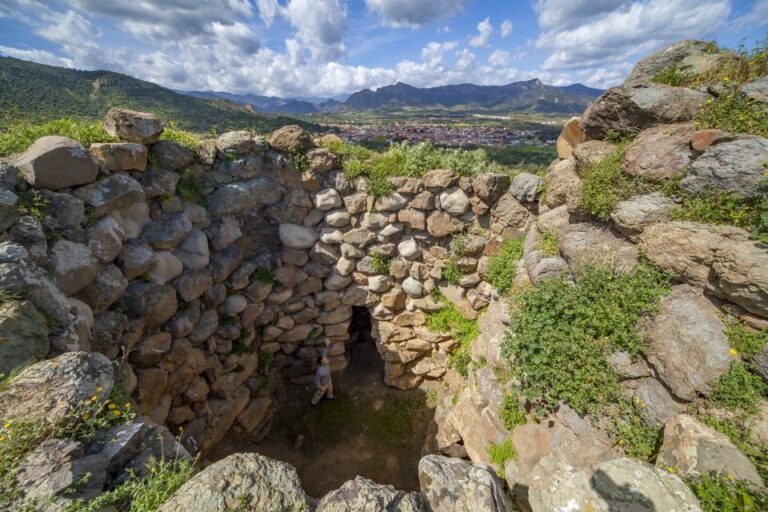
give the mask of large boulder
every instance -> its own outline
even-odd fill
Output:
[[[580,127],[578,117],[574,117],[565,123],[565,124],[556,142],[556,147],[559,159],[567,159],[572,157],[573,149],[578,145],[586,140],[586,135]]]
[[[209,466],[183,485],[159,508],[157,512],[172,512],[196,510],[210,512],[224,512],[242,507],[246,510],[261,511],[278,510],[282,511],[303,512],[309,510],[307,500],[295,469],[287,463],[275,461],[254,453],[238,453],[227,457]]]
[[[525,203],[531,203],[535,201],[540,189],[543,180],[538,176],[524,172],[517,174],[513,180],[510,189],[510,193],[519,201]]]
[[[267,176],[260,177],[245,181],[232,183],[220,187],[206,198],[207,203],[210,214],[215,216],[236,215],[241,214],[249,210],[256,209],[279,202],[282,196],[283,189],[277,181]]]
[[[528,495],[532,512],[568,511],[573,512],[651,512],[669,511],[684,512],[703,512],[696,497],[680,478],[644,463],[627,458],[613,459],[597,465],[593,471],[572,467],[551,455],[542,459],[534,469]]]
[[[680,68],[684,71],[696,74],[708,69],[702,65],[694,66],[696,59],[713,55],[712,44],[708,42],[688,39],[680,41],[668,47],[662,49],[639,61],[635,66],[625,81],[625,84],[649,82],[660,72],[670,68]]]
[[[768,318],[768,251],[765,244],[750,241],[738,244],[725,244],[717,251],[712,268],[716,276],[715,283],[718,291],[721,295],[752,313]]]
[[[194,156],[193,151],[187,147],[172,141],[160,141],[152,146],[151,154],[156,160],[158,165],[163,169],[174,171],[185,167],[192,163]]]
[[[62,292],[67,295],[73,295],[85,287],[96,277],[100,264],[85,245],[65,240],[58,240],[52,248],[49,261],[51,273]]]
[[[297,125],[289,125],[281,128],[272,133],[268,139],[268,142],[275,150],[286,153],[291,153],[304,152],[311,149],[315,146],[310,135],[301,127]]]
[[[420,493],[399,491],[390,485],[380,485],[357,475],[354,480],[347,481],[339,489],[332,491],[323,497],[318,503],[315,512],[425,512],[424,498]]]
[[[37,188],[56,190],[90,183],[96,179],[98,172],[98,166],[96,162],[79,142],[69,138],[60,136],[46,136],[38,139],[19,157],[16,163],[21,175],[28,183]]]
[[[95,216],[100,217],[116,210],[128,207],[145,200],[143,189],[137,181],[125,174],[114,174],[97,182],[77,190],[75,194],[86,202],[88,206],[92,208]]]
[[[646,226],[666,219],[669,212],[677,206],[675,202],[659,192],[637,196],[617,203],[610,215],[611,220],[619,231],[625,236],[632,237],[639,235]]]
[[[103,165],[110,171],[114,172],[127,171],[145,171],[147,163],[147,149],[144,145],[135,143],[93,143],[89,149],[90,153]]]
[[[568,231],[559,237],[558,244],[563,256],[575,273],[582,267],[597,264],[609,266],[621,272],[629,272],[636,266],[640,256],[639,251],[636,246],[607,228],[591,223],[578,223],[570,226]]]
[[[647,357],[659,377],[676,396],[684,400],[692,400],[701,392],[706,393],[710,385],[730,368],[733,358],[729,353],[729,346],[724,325],[719,316],[719,310],[703,296],[700,290],[687,285],[678,285],[673,288],[670,294],[661,300],[659,313],[642,331],[648,343]]]
[[[765,486],[753,463],[733,445],[725,435],[701,423],[691,416],[680,414],[671,418],[665,425],[663,443],[656,462],[657,467],[664,469],[671,467],[682,477],[694,478],[714,473],[730,474],[735,480],[744,480],[761,487]]]
[[[688,173],[681,183],[682,187],[691,194],[702,194],[714,189],[717,190],[734,192],[744,197],[753,199],[768,195],[768,187],[760,185],[764,180],[765,169],[764,165],[768,158],[768,139],[756,136],[742,136],[737,139],[709,146],[690,166]]]
[[[763,77],[746,84],[741,87],[742,92],[748,97],[754,100],[764,103],[768,103],[768,77]]]
[[[694,130],[693,124],[677,124],[675,125],[662,125],[645,130],[627,147],[622,165],[622,171],[628,175],[642,177],[655,182],[674,177],[684,172],[694,159],[694,153],[690,143]]]
[[[502,484],[491,467],[483,464],[469,462],[461,459],[444,457],[439,455],[427,455],[419,461],[419,479],[422,491],[432,512],[507,512],[511,510]]]
[[[41,421],[54,422],[73,412],[85,401],[96,395],[103,398],[109,396],[115,380],[115,373],[111,361],[105,356],[99,353],[69,352],[50,360],[43,361],[29,366],[11,380],[6,389],[0,392],[0,418],[5,419],[13,418],[25,421]]]
[[[584,113],[581,119],[581,127],[590,138],[603,139],[611,132],[622,133],[635,133],[658,125],[685,122],[693,119],[697,110],[710,96],[704,93],[690,89],[652,84],[641,84],[610,89],[594,102]]]
[[[155,250],[170,250],[174,248],[186,238],[192,230],[192,224],[189,218],[183,213],[168,213],[162,215],[160,218],[147,224],[142,231],[141,238]]]
[[[159,119],[154,114],[115,108],[109,110],[105,117],[104,128],[110,135],[115,136],[127,142],[131,142],[146,145],[151,145],[158,141],[163,129]]]
[[[12,371],[28,362],[45,358],[49,351],[48,328],[46,320],[29,301],[22,301],[10,300],[0,304],[0,330],[3,334],[0,338],[0,374],[8,375]]]
[[[494,204],[498,198],[508,190],[510,183],[509,175],[496,173],[482,173],[473,178],[472,183],[472,189],[476,195],[488,205]]]
[[[317,234],[314,229],[294,224],[281,224],[279,228],[279,236],[281,241],[285,246],[296,249],[308,249],[314,246],[314,245],[317,240]]]
[[[556,208],[562,205],[567,204],[575,209],[580,204],[581,190],[582,186],[580,178],[576,171],[576,163],[574,158],[567,158],[569,159],[555,161],[549,167],[545,176],[546,190],[546,205],[550,208]]]

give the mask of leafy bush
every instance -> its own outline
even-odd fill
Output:
[[[621,167],[629,141],[626,140],[619,144],[614,152],[598,162],[590,163],[580,170],[582,178],[582,196],[581,200],[582,206],[594,215],[604,221],[608,220],[611,212],[617,203],[630,197],[637,192],[634,180],[623,173]]]
[[[659,84],[668,85],[678,87],[682,87],[686,85],[690,79],[690,75],[679,70],[677,66],[673,66],[666,68],[659,72],[652,78],[652,82]]]
[[[757,512],[768,509],[768,494],[757,490],[747,482],[734,480],[732,476],[720,474],[702,475],[686,482],[698,499],[704,512]]]
[[[732,364],[730,370],[719,378],[713,385],[709,398],[710,404],[732,411],[742,411],[748,414],[752,414],[757,411],[757,404],[760,399],[768,395],[768,387],[758,375],[751,373],[744,363],[737,362]]]
[[[118,139],[107,134],[101,123],[69,118],[59,119],[36,125],[28,123],[21,124],[11,127],[3,133],[0,133],[0,157],[26,150],[35,140],[43,136],[56,135],[68,137],[78,141],[87,148],[93,143],[112,142],[118,142]]]
[[[192,149],[197,149],[200,145],[200,140],[198,136],[191,132],[179,129],[175,121],[171,120],[164,126],[164,130],[160,137],[160,140],[165,140],[172,141]]]
[[[479,336],[479,329],[476,320],[471,320],[463,316],[452,303],[443,297],[437,296],[438,300],[443,303],[443,307],[439,310],[427,313],[426,327],[434,333],[447,333],[460,344],[450,356],[451,365],[465,378],[468,374],[468,365],[471,361],[470,352],[471,343]]]
[[[698,111],[694,122],[698,128],[717,128],[732,133],[748,133],[768,137],[768,106],[764,103],[752,99],[735,89],[730,92],[709,100]]]
[[[510,439],[508,439],[500,443],[491,443],[487,448],[487,452],[492,464],[496,466],[499,475],[503,476],[505,471],[505,465],[506,461],[516,459],[518,455],[513,443]]]
[[[458,265],[458,259],[455,257],[450,257],[444,264],[442,268],[442,277],[449,283],[454,285],[458,285],[460,281],[464,274],[464,272]]]
[[[538,243],[537,248],[542,251],[545,256],[559,256],[560,253],[558,245],[558,241],[557,237],[553,232],[546,230],[542,230],[541,234],[541,238]]]
[[[488,266],[488,272],[486,278],[491,285],[495,287],[500,294],[505,295],[512,290],[517,272],[517,263],[523,256],[524,240],[521,238],[505,240],[497,254],[490,258]]]
[[[153,512],[169,499],[173,493],[194,476],[196,471],[193,463],[185,459],[174,460],[150,458],[147,467],[149,474],[144,478],[139,477],[133,470],[129,470],[129,476],[125,481],[113,489],[104,493],[90,501],[78,500],[68,507],[64,512],[96,512],[111,506],[132,512]]]
[[[727,334],[730,346],[743,356],[748,358],[756,355],[765,347],[768,342],[768,331],[764,330],[758,331],[749,329],[739,322],[734,322],[727,327]]]
[[[372,251],[369,255],[371,259],[371,266],[374,271],[379,274],[383,274],[388,275],[390,272],[390,263],[389,259],[384,257],[380,252]]]
[[[617,376],[608,363],[607,356],[615,350],[624,350],[637,355],[643,347],[643,341],[634,326],[642,316],[656,311],[659,298],[669,291],[667,276],[643,262],[632,273],[616,274],[611,269],[594,267],[584,269],[573,286],[566,278],[548,279],[519,297],[517,314],[513,318],[503,346],[503,353],[509,359],[513,377],[520,382],[522,395],[529,400],[539,416],[555,411],[562,400],[581,414],[595,413],[604,409],[607,404],[617,403],[622,395]]]
[[[513,391],[504,395],[500,407],[499,417],[506,429],[511,431],[516,426],[525,424],[526,420],[524,411],[520,405],[517,392]]]

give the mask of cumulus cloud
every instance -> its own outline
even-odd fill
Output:
[[[291,0],[285,9],[285,15],[297,32],[297,37],[316,59],[329,60],[337,58],[344,54],[346,50],[343,40],[344,35],[347,29],[347,12],[346,5],[337,0]]]
[[[626,4],[628,0],[536,0],[534,7],[538,14],[538,21],[541,28],[547,30],[559,30],[579,25],[596,16],[613,11]]]
[[[36,62],[49,65],[65,67],[73,67],[74,63],[71,59],[61,58],[47,51],[32,49],[21,49],[0,45],[0,54],[9,57]]]
[[[384,23],[391,26],[400,27],[404,26],[417,27],[436,20],[447,18],[469,3],[470,0],[365,0],[370,11],[378,13],[382,18]]]
[[[510,20],[504,20],[502,24],[501,25],[501,36],[503,39],[507,38],[512,35],[513,26]]]
[[[488,59],[488,63],[492,66],[507,66],[512,62],[512,57],[510,53],[506,51],[502,50],[496,50],[490,55]]]
[[[280,12],[280,7],[277,0],[256,0],[257,5],[260,17],[267,27],[269,27]]]
[[[483,21],[479,22],[477,26],[478,34],[470,39],[469,45],[473,47],[490,47],[490,38],[493,32],[493,26],[490,21],[490,17],[486,17]]]
[[[660,48],[674,41],[685,38],[705,37],[712,34],[725,24],[730,12],[730,2],[726,0],[652,0],[633,2],[572,27],[560,30],[544,30],[535,41],[536,49],[552,51],[541,66],[542,70],[554,70],[596,68],[608,65],[623,64],[627,61]],[[547,18],[542,27],[559,26],[557,20]],[[548,5],[559,0],[550,0],[543,3]]]

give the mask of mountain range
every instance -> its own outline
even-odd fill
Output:
[[[221,132],[237,129],[251,129],[262,132],[270,131],[287,124],[300,124],[311,129],[318,129],[317,125],[289,117],[260,113],[235,102],[220,98],[205,99],[190,96],[123,74],[107,71],[84,71],[45,65],[7,57],[0,57],[0,129],[22,122],[40,122],[67,117],[98,120],[113,106],[156,113],[164,121],[175,121],[179,128],[197,132]]]

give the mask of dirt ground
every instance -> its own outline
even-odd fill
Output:
[[[383,385],[383,362],[372,341],[359,341],[351,345],[350,364],[341,375],[334,375],[335,400],[325,400],[316,407],[308,405],[315,389],[311,386],[288,385],[286,391],[286,402],[281,405],[269,435],[259,444],[249,442],[232,432],[202,461],[206,465],[236,452],[251,451],[292,464],[296,468],[306,492],[311,496],[320,497],[358,475],[406,491],[419,490],[417,465],[422,453],[422,448],[434,411],[426,406],[426,393],[420,389],[404,392]]]

